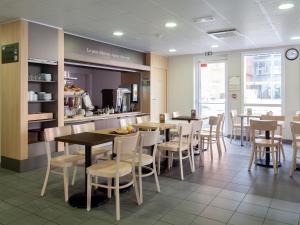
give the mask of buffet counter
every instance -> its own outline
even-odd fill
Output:
[[[147,113],[137,112],[127,112],[129,113],[125,113],[107,114],[95,115],[87,117],[82,117],[84,116],[79,117],[69,118],[64,119],[64,123],[67,124],[79,123],[95,121],[101,120],[105,120],[118,119],[126,117],[133,117],[145,115],[149,115]]]

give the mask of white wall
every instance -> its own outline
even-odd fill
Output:
[[[190,114],[190,111],[193,107],[194,98],[193,100],[194,86],[193,82],[194,70],[194,62],[197,61],[218,60],[222,59],[226,61],[227,68],[227,77],[241,75],[242,71],[241,65],[242,66],[241,56],[242,52],[249,52],[249,50],[244,51],[238,51],[215,54],[207,57],[203,55],[186,55],[169,57],[168,62],[168,100],[167,109],[169,112],[178,111],[184,114]],[[295,112],[300,109],[300,61],[299,58],[297,60],[291,61],[285,59],[285,78],[284,91],[285,89],[284,98],[284,113],[290,121]],[[228,110],[235,109],[239,111],[242,109],[241,91],[230,91],[228,94]],[[289,124],[287,121],[285,132],[285,139],[291,139]],[[231,96],[234,92],[237,96],[234,100]],[[255,49],[254,51],[265,50],[263,49]],[[292,46],[284,47],[285,50]],[[300,46],[296,46],[299,50]]]

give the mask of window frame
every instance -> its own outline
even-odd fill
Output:
[[[261,50],[253,51],[242,52],[241,55],[241,113],[245,112],[245,107],[257,106],[266,107],[281,107],[281,115],[283,115],[285,110],[285,56],[284,49],[269,49],[265,50]],[[246,56],[258,54],[271,54],[273,53],[280,53],[281,55],[281,104],[254,104],[256,103],[250,104],[246,104],[244,99],[246,83],[245,81],[244,70],[245,67],[244,62],[244,57]]]

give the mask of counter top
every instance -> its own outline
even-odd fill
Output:
[[[86,122],[98,120],[113,119],[125,117],[140,116],[144,115],[148,115],[147,113],[137,112],[127,112],[129,113],[125,113],[107,114],[95,115],[87,117],[80,117],[70,118],[64,119],[64,123],[67,124],[75,123]]]

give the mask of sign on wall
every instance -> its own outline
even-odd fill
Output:
[[[80,57],[84,59],[84,57],[91,57],[97,59],[101,59],[117,61],[137,64],[144,65],[144,61],[145,55],[144,53],[124,48],[92,40],[72,35],[68,34],[64,34],[65,54],[65,59],[72,60],[76,55],[76,58]]]
[[[19,43],[13,43],[15,44],[10,44],[1,46],[2,56],[2,64],[13,63],[18,62],[19,60]]]

